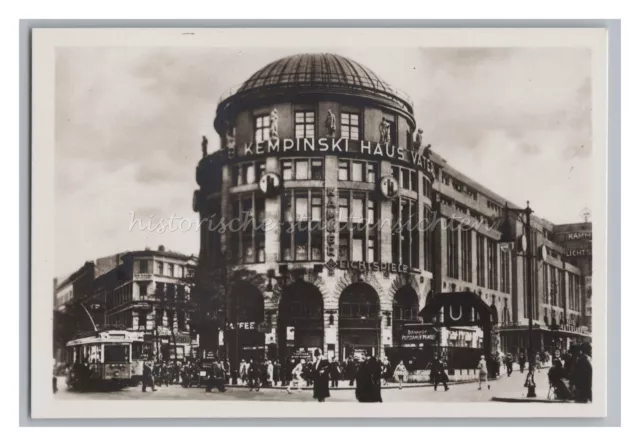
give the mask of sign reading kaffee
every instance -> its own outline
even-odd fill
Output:
[[[384,144],[361,140],[357,141],[346,138],[292,139],[285,138],[267,140],[255,143],[245,144],[242,151],[235,148],[227,149],[228,158],[276,155],[306,154],[313,156],[320,154],[350,154],[362,156],[385,158],[389,160],[406,162],[426,171],[431,171],[431,165],[427,158],[416,151],[388,144]]]

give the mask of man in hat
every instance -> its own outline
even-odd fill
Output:
[[[329,388],[329,374],[330,364],[328,360],[323,357],[320,350],[316,349],[314,353],[315,360],[312,366],[313,386],[314,398],[318,400],[318,402],[324,402],[326,398],[330,397]]]

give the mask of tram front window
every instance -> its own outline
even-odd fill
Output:
[[[104,362],[106,363],[125,362],[129,362],[129,345],[104,345]]]

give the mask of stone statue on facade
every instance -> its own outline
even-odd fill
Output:
[[[208,140],[203,134],[201,146],[202,148],[202,156],[203,158],[207,156]]]
[[[380,133],[380,143],[384,144],[388,144],[390,141],[390,124],[387,120],[383,119],[382,120],[379,127]]]
[[[414,151],[418,151],[419,152],[422,147],[423,139],[423,131],[422,129],[418,129],[413,143],[413,147]]]
[[[330,110],[328,110],[327,118],[326,119],[325,124],[328,134],[328,136],[332,137],[335,136],[336,128],[336,117],[334,113]]]
[[[270,120],[269,135],[270,139],[277,139],[279,138],[278,133],[278,114],[277,109],[273,109],[270,115]]]

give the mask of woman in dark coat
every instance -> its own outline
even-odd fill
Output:
[[[313,388],[313,397],[320,402],[324,402],[326,398],[330,397],[329,386],[330,363],[327,359],[323,358],[319,350],[314,351],[315,360],[312,366]]]
[[[381,393],[381,366],[374,356],[367,356],[367,358],[359,367],[356,373],[356,397],[359,402],[382,402]]]

